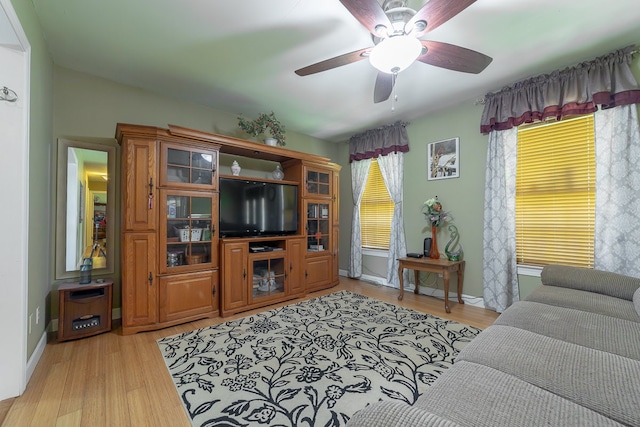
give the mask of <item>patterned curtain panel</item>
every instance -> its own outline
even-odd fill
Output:
[[[406,245],[402,217],[402,192],[403,163],[402,154],[409,151],[409,143],[406,128],[407,123],[399,121],[393,124],[374,129],[352,136],[349,143],[349,149],[352,174],[352,189],[354,201],[354,208],[352,226],[351,253],[349,264],[349,276],[356,278],[362,275],[362,240],[360,226],[360,203],[372,158],[377,158],[380,169],[391,198],[395,204],[391,227],[390,246],[389,251],[387,281],[393,284],[399,284],[396,258],[406,255]]]
[[[555,117],[559,119],[568,115],[589,114],[598,110],[597,105],[601,105],[605,108],[640,103],[640,90],[630,68],[632,46],[575,66],[531,78],[504,89],[499,92],[487,94],[485,98],[485,105],[481,121],[481,132],[486,134],[494,130],[504,130],[537,120],[543,120],[548,117]]]
[[[517,149],[517,132],[515,128],[503,131],[492,131],[489,136],[485,185],[483,248],[483,294],[485,307],[496,311],[500,313],[519,299],[516,252],[515,213],[515,196]]]
[[[382,176],[391,198],[394,203],[394,211],[391,226],[391,231],[389,252],[387,270],[387,282],[399,287],[398,265],[399,266],[398,258],[402,258],[406,256],[406,245],[403,218],[403,153],[391,153],[378,158],[378,162]]]
[[[596,153],[596,207],[595,230],[595,252],[594,260],[595,268],[640,278],[640,263],[638,259],[640,255],[640,132],[636,105],[629,105],[600,111],[595,113]]]
[[[381,156],[385,156],[390,153],[403,153],[409,151],[409,143],[406,128],[407,123],[401,122],[396,123],[378,128],[369,130],[351,137],[349,144],[350,162],[366,159],[377,158]]]
[[[351,163],[352,186],[352,191],[354,202],[354,207],[352,219],[352,224],[351,247],[349,263],[349,270],[348,275],[352,278],[359,278],[362,274],[362,237],[361,233],[360,208],[361,202],[368,176],[371,163],[371,159],[364,160]]]

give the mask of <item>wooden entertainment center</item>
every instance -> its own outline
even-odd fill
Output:
[[[127,334],[158,329],[202,318],[224,316],[302,296],[308,293],[338,284],[339,202],[339,166],[324,157],[171,125],[166,129],[141,125],[117,124],[116,137],[121,146],[122,240],[122,332]],[[219,157],[220,153],[240,158],[249,158],[279,163],[285,175],[282,181],[265,178],[247,177],[254,181],[283,182],[298,186],[298,230],[293,234],[278,236],[220,237],[218,224],[219,184]]]

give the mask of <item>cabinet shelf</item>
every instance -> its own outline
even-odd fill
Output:
[[[194,146],[182,144],[162,143],[161,160],[161,165],[162,169],[161,178],[161,184],[164,186],[172,186],[186,188],[202,188],[217,189],[217,179],[216,175],[217,167],[217,152],[208,148]]]
[[[286,184],[294,185],[299,186],[299,181],[282,180],[278,180],[270,178],[255,177],[249,176],[239,176],[223,174],[219,174],[219,177],[222,178],[238,180],[247,181],[270,182]]]
[[[257,239],[244,238],[240,239],[221,239],[223,293],[221,314],[224,316],[294,298],[304,293],[304,269],[303,260],[304,236],[288,236],[283,238]],[[250,248],[257,248],[255,246],[275,248],[269,251],[250,252]]]

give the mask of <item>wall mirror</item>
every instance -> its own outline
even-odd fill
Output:
[[[115,217],[117,198],[115,187],[117,143],[111,139],[59,139],[57,150],[56,217],[56,279],[63,279],[79,277],[79,270],[84,258],[92,258],[94,275],[109,274],[114,272],[115,238]]]

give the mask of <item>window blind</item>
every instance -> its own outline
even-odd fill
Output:
[[[542,266],[555,263],[593,268],[595,208],[595,148],[593,114],[572,119],[520,129],[518,133],[518,152],[516,186],[516,239],[518,264]]]
[[[372,159],[367,181],[360,205],[362,247],[374,249],[389,249],[390,229],[394,208],[393,202],[390,198],[389,194],[383,179],[376,159]]]

